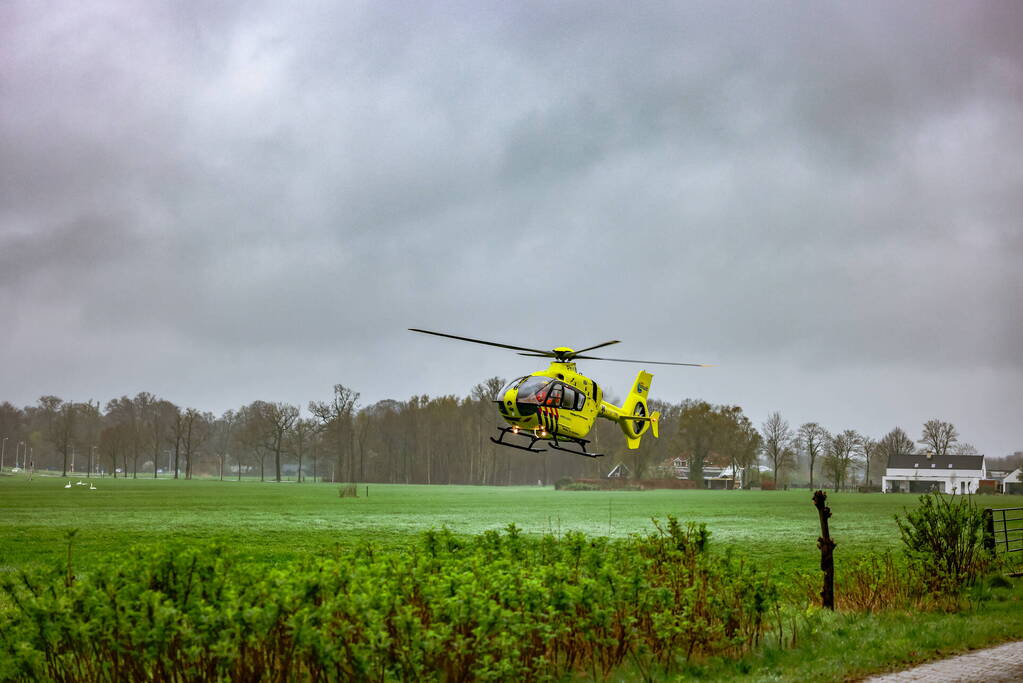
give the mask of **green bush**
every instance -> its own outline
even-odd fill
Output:
[[[920,506],[906,512],[904,518],[896,515],[905,554],[911,563],[920,586],[928,593],[950,596],[959,595],[990,567],[992,559],[982,546],[983,534],[983,511],[977,507],[970,496],[947,496],[936,492],[920,496]]]
[[[68,584],[60,573],[4,579],[3,586],[16,608],[0,615],[0,680],[324,680],[517,679],[556,680],[577,672],[599,679],[626,662],[642,671],[671,670],[692,658],[749,651],[762,638],[768,613],[778,605],[775,583],[740,558],[707,554],[707,529],[670,520],[649,536],[615,541],[572,533],[527,540],[514,525],[467,539],[444,530],[428,533],[408,552],[384,552],[367,547],[274,570],[238,564],[222,548],[173,549],[151,554],[138,550]]]
[[[554,486],[555,490],[561,490],[568,486],[572,484],[574,480],[572,477],[562,477],[555,481]]]
[[[835,588],[835,606],[840,611],[866,613],[924,607],[928,605],[920,602],[921,592],[905,560],[888,552],[849,557],[840,557],[836,563]],[[820,604],[821,576],[819,571],[797,573],[793,576],[789,602],[805,607]]]
[[[583,482],[572,481],[560,487],[560,490],[571,491],[600,491],[605,489],[595,484]]]

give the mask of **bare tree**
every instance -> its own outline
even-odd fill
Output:
[[[884,436],[880,440],[877,445],[877,458],[878,462],[887,464],[892,456],[911,454],[915,452],[915,444],[900,427],[895,427]]]
[[[264,444],[264,428],[262,424],[262,416],[256,402],[239,409],[236,414],[238,425],[236,432],[238,443],[242,446],[235,455],[239,470],[239,481],[241,477],[241,470],[242,466],[241,457],[242,449],[258,462],[260,473],[260,481],[265,481],[265,458],[267,454]]]
[[[868,486],[872,485],[870,474],[872,461],[877,457],[880,451],[879,442],[867,436],[861,436],[859,447],[863,458],[865,471],[864,472],[864,484]]]
[[[740,480],[739,471],[742,471],[741,481],[746,482],[746,470],[755,463],[757,454],[762,447],[762,437],[739,406],[722,406],[722,414],[724,421],[724,433],[723,447],[719,448],[728,459],[735,482]]]
[[[134,427],[134,410],[131,399],[125,396],[106,402],[106,420],[109,426],[117,429],[115,441],[112,434],[108,435],[107,445],[108,451],[115,459],[112,468],[115,479],[119,463],[123,463],[122,473],[126,478],[128,473],[127,458],[135,440]]]
[[[185,479],[191,479],[193,472],[193,457],[204,442],[208,438],[213,417],[212,413],[202,413],[195,409],[189,407],[185,412],[183,418],[184,427],[182,437],[182,444],[184,448],[185,460]]]
[[[99,451],[102,458],[103,454],[110,459],[110,471],[113,478],[117,479],[118,464],[130,448],[132,438],[129,426],[125,424],[113,423],[103,429],[99,436]],[[126,468],[124,472],[126,477]]]
[[[131,451],[132,461],[132,477],[137,479],[138,471],[138,461],[143,452],[148,446],[151,438],[155,431],[150,424],[153,414],[152,409],[153,405],[158,399],[152,394],[143,391],[138,393],[131,401],[131,413],[130,420],[133,438]],[[154,469],[157,462],[154,461]]]
[[[957,442],[952,446],[951,451],[953,455],[979,455],[979,452],[976,447],[971,444],[964,442]]]
[[[56,396],[49,395],[38,398],[38,414],[43,422],[45,439],[52,444],[56,452],[62,454],[62,476],[67,476],[69,465],[69,458],[74,434],[76,411],[73,403],[64,401]]]
[[[958,433],[953,424],[936,419],[930,419],[923,426],[922,435],[918,442],[936,455],[947,455],[951,447],[958,439]]]
[[[471,412],[471,425],[473,444],[469,465],[468,480],[486,482],[496,467],[494,452],[489,440],[490,436],[489,422],[494,410],[494,401],[500,398],[499,393],[507,382],[502,378],[495,376],[475,385],[470,392],[468,405]]]
[[[98,400],[95,404],[91,401],[77,404],[77,426],[78,442],[88,450],[87,462],[88,476],[92,475],[93,467],[99,463],[94,463],[93,458],[94,447],[98,446],[100,433],[103,427],[103,417]]]
[[[6,445],[7,453],[14,450],[14,458],[7,460],[8,464],[16,460],[27,434],[27,413],[6,400],[0,404],[0,438],[5,437],[9,440]],[[0,462],[0,470],[4,465]],[[0,461],[4,457],[0,455]]]
[[[303,459],[305,454],[309,449],[317,431],[318,425],[316,421],[312,419],[300,419],[295,420],[294,424],[290,432],[289,444],[290,448],[296,455],[298,468],[297,473],[297,483],[303,482]]]
[[[235,426],[236,418],[234,411],[226,410],[218,420],[213,421],[211,428],[211,441],[214,454],[218,461],[219,467],[219,480],[223,480],[224,468],[233,446],[233,430]]]
[[[791,445],[793,435],[788,423],[777,411],[770,414],[761,427],[761,433],[763,440],[763,450],[772,466],[776,486],[780,484],[780,473],[793,464],[794,456]]]
[[[149,407],[149,413],[147,419],[148,426],[151,431],[149,439],[152,447],[153,459],[153,469],[154,479],[158,476],[160,454],[161,448],[168,439],[168,433],[172,431],[180,411],[177,406],[170,402],[162,399],[157,399]]]
[[[845,488],[849,472],[856,458],[860,452],[861,437],[856,431],[847,429],[840,433],[835,434],[829,439],[825,463],[825,470],[831,477],[836,492]]]
[[[349,482],[355,482],[354,463],[354,430],[353,417],[360,394],[341,384],[335,384],[332,401],[310,401],[309,406],[310,412],[319,419],[334,446],[336,459],[335,481],[344,476],[345,465],[347,464]]]
[[[679,420],[679,428],[676,438],[677,447],[686,454],[689,466],[690,479],[702,486],[704,465],[715,445],[715,437],[719,427],[720,416],[707,401],[686,400],[683,404]]]
[[[174,452],[173,462],[174,478],[177,479],[180,477],[180,461],[181,447],[185,432],[185,417],[180,409],[176,405],[171,417],[170,430],[168,438],[168,444],[173,444]]]
[[[809,468],[809,480],[810,488],[814,489],[813,480],[816,460],[825,452],[830,433],[816,422],[808,422],[800,426],[797,436],[799,447],[807,456]]]

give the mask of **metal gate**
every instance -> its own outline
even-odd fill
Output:
[[[1023,507],[995,509],[988,508],[984,510],[985,520],[985,536],[984,543],[985,547],[994,552],[1010,553],[1015,552],[1023,552]]]

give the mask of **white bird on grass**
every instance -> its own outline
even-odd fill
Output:
[[[71,488],[72,485],[70,479],[67,484],[66,484],[64,488],[68,489]]]
[[[92,485],[90,482],[90,485],[89,490],[96,490],[96,488],[93,483]]]

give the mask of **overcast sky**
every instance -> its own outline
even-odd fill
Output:
[[[795,425],[809,420],[878,437],[898,424],[917,439],[924,419],[948,419],[982,452],[999,457],[1023,447],[1023,4],[1016,2],[481,3],[429,2],[43,2],[0,3],[0,399],[28,405],[44,394],[102,400],[146,390],[180,404],[218,412],[261,398],[298,403],[327,398],[338,381],[362,393],[362,404],[419,394],[459,394],[489,376],[513,377],[539,368],[534,358],[406,332],[414,326],[542,349],[623,340],[602,355],[717,364],[708,369],[654,367],[653,396],[740,404],[758,425],[775,409]],[[621,396],[641,366],[591,362],[579,367]]]

